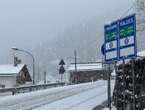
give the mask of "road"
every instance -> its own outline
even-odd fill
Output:
[[[66,108],[64,109],[65,108],[60,109],[59,107],[59,110],[69,110],[78,106],[78,107],[84,103],[87,103],[88,100],[92,100],[95,96],[98,100],[97,96],[103,96],[98,99],[105,98],[102,100],[105,100],[107,96],[106,95],[106,88],[107,90],[106,84],[107,86],[106,82],[102,81],[96,81],[98,82],[82,84],[77,85],[73,85],[61,87],[38,91],[29,93],[21,94],[20,94],[13,96],[4,97],[0,99],[0,110],[38,110],[45,110],[50,104],[54,106],[53,108],[57,107],[54,105],[60,103],[64,103],[64,105],[66,105],[66,100],[71,103],[71,104],[67,104],[68,106],[62,106]],[[79,100],[75,101],[75,97],[83,97],[84,101],[79,98]],[[58,108],[54,109],[52,110],[58,110]],[[91,96],[86,94],[91,94]],[[70,102],[75,102],[77,103],[72,103]],[[98,103],[96,101],[96,103],[94,106]],[[96,91],[99,90],[98,92]],[[89,97],[84,97],[87,96]],[[48,108],[46,109],[48,110]],[[95,93],[97,94],[94,94]],[[45,106],[45,109],[44,108]]]

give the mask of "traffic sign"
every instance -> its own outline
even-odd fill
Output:
[[[135,15],[131,15],[131,16],[126,17],[120,20],[119,21],[119,46],[120,44],[119,49],[119,59],[125,59],[135,57],[137,56],[137,52],[136,41],[136,20]]]
[[[117,46],[118,42],[118,39],[117,41],[118,37],[118,22],[114,22],[108,25],[105,25],[104,30],[105,28],[105,34],[104,32],[105,36],[105,61],[111,61],[119,59],[118,58],[118,53],[117,48],[118,50],[118,44]]]
[[[63,59],[61,59],[59,63],[59,65],[65,65],[65,63]]]
[[[115,61],[135,57],[137,56],[137,52],[136,39],[136,21],[135,14],[134,14],[130,16],[129,16],[114,22],[108,25],[105,25],[104,28],[105,32],[104,32],[105,50],[104,48],[105,56],[105,61],[107,62],[111,61]]]

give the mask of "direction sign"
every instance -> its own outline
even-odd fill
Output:
[[[118,23],[117,22],[113,22],[115,23],[111,23],[110,25],[105,25],[104,30],[105,28],[105,34],[104,32],[105,36],[105,61],[111,61],[119,59],[118,58],[118,51],[117,53],[118,45],[118,40],[117,42],[118,36]]]
[[[105,43],[105,50],[104,48],[105,56],[105,60],[106,62],[111,61],[115,61],[119,60],[124,59],[135,57],[137,56],[137,52],[136,39],[136,21],[135,14],[130,16],[129,16],[112,23],[108,25],[105,25],[104,28],[105,32],[104,33],[105,39],[104,37]]]
[[[136,45],[136,22],[135,15],[131,15],[131,16],[126,17],[120,20],[119,21],[119,46],[120,44],[119,49],[119,59],[125,59],[129,58],[136,57],[137,52]]]

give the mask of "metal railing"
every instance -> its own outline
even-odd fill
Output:
[[[4,93],[8,92],[12,93],[12,95],[20,93],[24,93],[38,90],[46,89],[54,87],[62,86],[66,84],[64,83],[53,83],[49,84],[45,84],[37,85],[33,85],[21,87],[7,88],[0,89],[0,93]]]

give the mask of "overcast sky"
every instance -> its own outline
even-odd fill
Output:
[[[54,35],[58,32],[60,32],[64,30],[70,26],[79,23],[84,22],[95,17],[106,20],[106,22],[109,21],[110,17],[109,18],[109,13],[117,13],[117,10],[120,10],[120,14],[122,13],[130,7],[133,0],[0,0],[0,39],[1,37],[0,44],[0,50],[3,56],[5,52],[5,51],[9,51],[10,48],[14,46],[22,48],[30,48],[44,41],[54,39]],[[117,18],[117,16],[113,16],[112,18]]]

